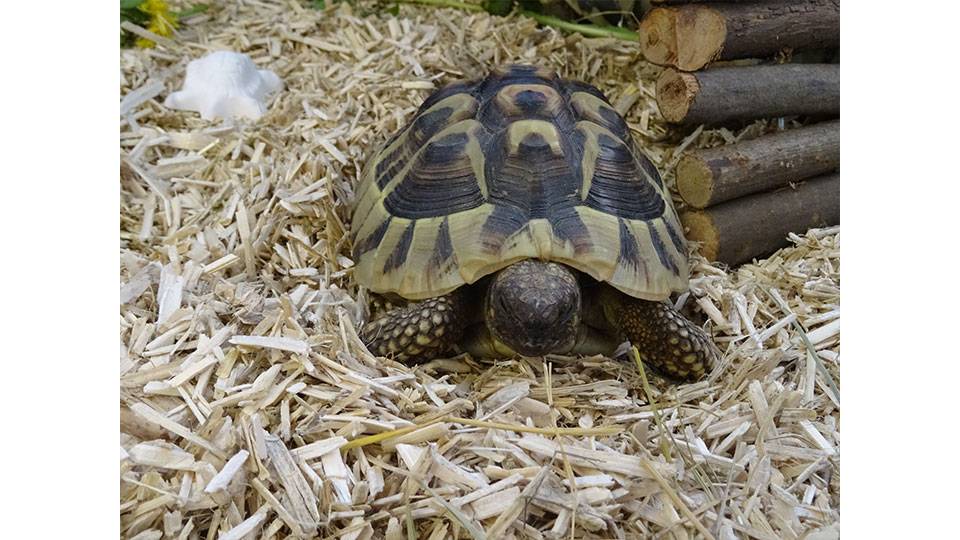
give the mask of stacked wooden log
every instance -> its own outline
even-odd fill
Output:
[[[640,26],[642,51],[648,60],[661,65],[668,65],[683,71],[698,70],[717,60],[728,60],[771,57],[784,50],[825,49],[839,49],[840,21],[838,0],[721,0],[700,5],[694,0],[653,0],[653,4],[660,5],[647,12]]]
[[[676,170],[677,187],[684,201],[690,208],[681,211],[680,216],[691,240],[701,242],[701,254],[706,258],[735,265],[772,252],[786,244],[788,233],[802,233],[811,228],[838,225],[840,216],[840,184],[838,171],[840,160],[840,124],[838,120],[785,131],[744,142],[715,148],[691,151],[681,157]]]
[[[789,232],[802,233],[811,228],[839,224],[839,119],[840,100],[839,63],[777,63],[799,52],[814,55],[839,48],[839,0],[718,0],[703,4],[693,0],[652,0],[654,7],[646,13],[639,29],[642,50],[649,61],[666,66],[656,85],[657,102],[666,121],[682,126],[719,126],[766,118],[799,117],[806,121],[804,127],[766,135],[747,141],[715,148],[690,151],[681,156],[676,169],[677,188],[687,206],[680,214],[689,239],[700,242],[704,257],[733,265],[766,255],[786,244]]]

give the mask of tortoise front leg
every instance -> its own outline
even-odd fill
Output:
[[[715,364],[719,353],[709,336],[701,328],[685,318],[668,303],[636,299],[617,293],[607,304],[609,319],[639,351],[644,362],[667,376],[687,381],[694,381],[703,377]]]
[[[448,295],[428,299],[390,310],[377,319],[366,324],[360,332],[361,339],[371,352],[379,356],[391,356],[399,361],[432,359],[452,348],[462,335],[464,327],[464,295],[457,291]]]

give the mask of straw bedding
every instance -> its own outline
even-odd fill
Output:
[[[537,62],[599,86],[626,116],[636,136],[671,183],[678,148],[751,135],[717,130],[681,138],[665,129],[651,94],[658,69],[641,61],[635,44],[560,34],[521,18],[504,19],[459,11],[404,7],[397,16],[376,12],[376,4],[337,5],[319,12],[300,4],[245,1],[185,21],[176,40],[121,53],[120,374],[120,515],[123,538],[151,539],[330,538],[836,538],[839,534],[839,229],[812,231],[765,261],[728,272],[694,256],[692,288],[675,302],[710,329],[724,352],[723,363],[708,381],[674,387],[638,370],[628,354],[613,359],[555,357],[483,363],[460,357],[412,367],[371,357],[359,342],[355,330],[365,316],[367,299],[352,281],[346,228],[357,174],[370,150],[400,128],[432,88],[507,61]],[[186,61],[221,47],[244,52],[282,77],[286,87],[257,124],[216,124],[160,106],[163,96],[180,86]]]

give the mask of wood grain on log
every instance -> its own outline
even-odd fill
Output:
[[[700,253],[709,260],[735,265],[768,255],[778,249],[788,245],[787,235],[791,232],[801,235],[811,228],[836,225],[840,223],[840,186],[839,173],[807,180],[796,187],[752,195],[723,203],[705,210],[692,210],[681,212],[680,216],[688,240],[701,243]]]
[[[838,118],[840,107],[840,68],[838,64],[783,64],[717,68],[695,73],[685,73],[670,69],[664,71],[657,81],[656,94],[659,109],[668,123],[709,124],[735,120],[748,120],[760,118],[796,115],[819,115]]]
[[[676,170],[677,187],[685,203],[700,209],[750,194],[776,189],[798,181],[838,170],[840,163],[840,121],[836,120],[780,132],[737,143],[714,148],[693,150],[684,154],[679,161]]]

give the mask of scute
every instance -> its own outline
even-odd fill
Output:
[[[353,218],[355,278],[374,292],[392,292],[413,300],[442,295],[524,258],[536,258],[566,264],[635,297],[656,300],[687,287],[688,269],[686,246],[673,205],[655,167],[635,146],[626,123],[598,89],[584,83],[562,80],[549,70],[533,66],[509,66],[495,70],[483,80],[458,82],[442,88],[426,99],[409,125],[386,143],[366,165],[357,194]]]
[[[663,214],[665,202],[657,193],[653,184],[649,182],[639,182],[634,179],[642,176],[642,171],[628,146],[620,140],[601,132],[597,137],[598,151],[584,202],[589,207],[608,212],[627,219],[647,221],[658,218]]]
[[[546,84],[514,83],[500,86],[496,93],[484,100],[478,115],[479,121],[492,131],[498,131],[505,128],[512,122],[537,119],[549,121],[563,131],[568,131],[572,124],[573,113],[564,97],[558,89]]]
[[[387,194],[384,200],[385,209],[392,215],[410,219],[417,219],[442,216],[475,208],[484,202],[470,153],[471,136],[464,132],[455,132],[433,138],[416,156],[414,164],[394,189]],[[477,148],[474,152],[476,159],[482,159]]]

